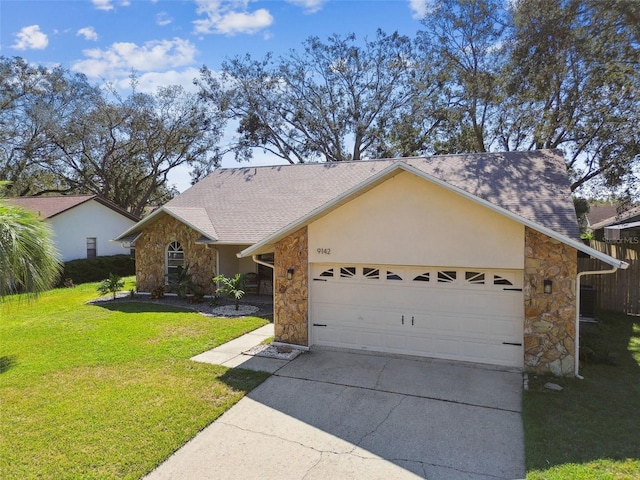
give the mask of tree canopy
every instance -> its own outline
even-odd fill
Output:
[[[177,86],[164,87],[151,94],[137,92],[134,77],[130,94],[124,99],[116,91],[90,85],[85,77],[60,68],[33,67],[21,59],[0,57],[0,178],[13,181],[12,194],[99,193],[137,215],[148,205],[162,203],[174,193],[168,185],[168,174],[179,166],[190,166],[194,183],[218,165],[223,155],[230,154],[242,162],[260,150],[291,163],[348,161],[399,156],[554,148],[563,150],[574,191],[592,186],[619,194],[640,196],[640,2],[633,0],[433,0],[415,37],[378,31],[373,38],[333,35],[325,40],[313,36],[285,55],[254,58],[248,55],[225,60],[219,73],[204,67],[196,81],[200,94],[193,96]],[[229,142],[220,143],[227,124],[236,131]]]
[[[416,73],[411,64],[414,46],[409,38],[396,33],[388,35],[379,30],[375,38],[358,44],[354,35],[343,37],[334,34],[325,43],[317,37],[310,37],[303,45],[303,51],[291,50],[288,55],[275,58],[271,55],[257,61],[248,55],[224,62],[222,74],[218,77],[205,67],[199,82],[202,98],[227,114],[227,118],[238,123],[237,136],[229,147],[240,160],[251,158],[253,148],[259,148],[292,163],[302,163],[315,160],[330,161],[359,160],[366,157],[379,157],[392,154],[387,140],[394,127],[401,121],[403,113],[408,111],[412,97],[412,76]]]
[[[613,189],[637,187],[637,173],[640,166],[640,77],[640,3],[630,0],[607,2],[600,0],[441,0],[433,2],[422,22],[423,28],[414,38],[379,32],[374,39],[357,42],[355,36],[331,36],[326,42],[311,36],[300,49],[274,59],[273,54],[257,60],[248,56],[227,60],[219,75],[203,67],[199,81],[202,98],[225,114],[226,118],[238,126],[234,140],[225,147],[240,160],[250,159],[254,149],[262,149],[290,162],[354,160],[408,155],[560,148],[564,152],[574,191],[595,179]]]
[[[174,194],[167,182],[168,174],[178,166],[187,165],[192,168],[192,176],[195,182],[218,164],[217,146],[223,125],[212,109],[179,86],[161,87],[153,95],[136,91],[136,79],[132,77],[132,92],[124,99],[113,89],[92,87],[83,75],[71,73],[61,68],[48,69],[28,65],[21,58],[3,58],[0,62],[0,178],[11,181],[13,195],[32,195],[86,193],[100,194],[136,215],[140,215],[146,206],[164,203]]]

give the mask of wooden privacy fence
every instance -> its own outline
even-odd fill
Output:
[[[625,261],[630,264],[627,270],[618,270],[615,274],[595,275],[589,275],[582,277],[581,284],[593,286],[596,290],[597,305],[598,309],[617,311],[633,314],[640,314],[640,249],[637,245],[629,246],[592,240],[590,246],[611,256]],[[590,258],[578,258],[578,271],[606,270],[612,268],[598,260]]]

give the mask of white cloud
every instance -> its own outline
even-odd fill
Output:
[[[115,0],[91,0],[96,9],[105,11],[109,11],[115,8],[113,4]],[[131,4],[130,0],[120,0],[117,5],[125,7],[132,5]]]
[[[200,90],[193,82],[194,79],[200,76],[199,68],[189,67],[180,71],[174,70],[170,70],[163,72],[147,72],[140,75],[136,78],[137,83],[136,87],[139,92],[146,93],[155,93],[159,87],[174,85],[181,85],[188,93],[196,93]],[[130,89],[130,79],[128,78],[122,78],[116,81],[115,85],[120,91],[124,91]]]
[[[114,8],[111,0],[92,0],[93,5],[97,8],[95,9],[101,10],[108,11],[113,9]]]
[[[98,36],[96,32],[93,27],[89,26],[90,27],[85,27],[78,30],[76,34],[78,36],[82,36],[87,40],[93,41],[97,41],[98,40]]]
[[[219,34],[234,35],[238,33],[253,34],[270,26],[274,21],[273,17],[267,9],[259,9],[252,12],[248,11],[249,0],[195,0],[198,7],[196,12],[200,15],[205,15],[206,18],[194,21],[194,29],[195,33],[204,34],[210,34],[214,33]]]
[[[314,13],[321,10],[326,0],[286,0],[287,2],[292,4],[303,8],[306,13]]]
[[[230,12],[224,15],[216,25],[216,30],[220,33],[231,35],[238,33],[253,34],[269,26],[273,23],[273,18],[267,10],[260,9],[250,13],[240,12]]]
[[[40,31],[40,25],[32,25],[30,26],[24,27],[15,35],[17,38],[15,44],[11,47],[18,50],[26,50],[30,49],[37,50],[41,50],[46,48],[48,44],[48,36],[44,33]]]
[[[430,13],[435,6],[434,0],[409,0],[409,6],[413,13],[413,18],[417,19],[421,19],[425,17],[429,13]]]
[[[129,75],[132,70],[138,72],[147,72],[174,68],[189,65],[194,63],[197,50],[195,46],[187,40],[176,38],[171,40],[150,41],[141,46],[128,42],[121,42],[113,43],[108,49],[89,49],[83,50],[84,55],[89,58],[74,63],[71,69],[84,73],[89,77],[97,78],[106,76],[111,78]]]
[[[167,12],[163,11],[156,15],[156,24],[160,26],[165,26],[170,24],[173,22],[173,18],[170,17]]]

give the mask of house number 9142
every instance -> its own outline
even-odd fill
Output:
[[[330,255],[331,253],[331,249],[329,248],[317,248],[317,253],[323,255]]]

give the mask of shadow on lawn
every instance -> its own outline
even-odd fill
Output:
[[[0,374],[4,373],[13,367],[17,364],[17,361],[15,356],[0,356]]]
[[[124,300],[109,300],[107,301],[98,301],[91,304],[111,311],[115,311],[125,313],[132,313],[165,312],[172,313],[192,313],[196,310],[187,307],[174,305],[167,303],[155,303],[146,301]]]
[[[240,391],[246,394],[258,386],[271,375],[270,373],[259,371],[240,368],[230,368],[222,375],[217,378],[235,390]]]
[[[618,313],[604,312],[600,315],[598,331],[589,335],[592,342],[595,337],[598,352],[594,352],[580,371],[585,380],[536,377],[530,377],[530,390],[525,392],[523,406],[525,425],[527,470],[545,470],[554,466],[571,463],[580,464],[605,459],[615,460],[640,459],[640,353],[640,318]],[[562,385],[565,389],[561,392],[546,391],[543,386],[547,380]]]

